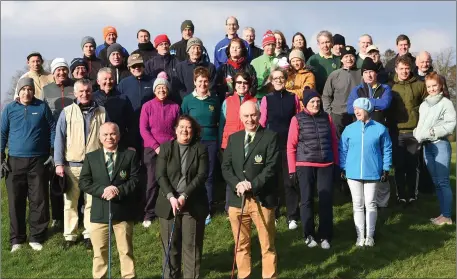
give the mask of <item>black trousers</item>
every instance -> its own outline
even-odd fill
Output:
[[[155,212],[155,207],[158,194],[158,184],[156,180],[156,176],[155,174],[157,155],[155,151],[151,148],[144,148],[144,154],[143,158],[146,170],[147,182],[146,187],[144,215],[144,220],[148,220],[152,221],[156,217]]]
[[[300,208],[300,212],[304,235],[304,237],[312,236],[316,239],[326,239],[330,242],[333,235],[333,187],[334,165],[326,167],[297,167],[297,172],[301,196]],[[319,221],[318,235],[315,234],[314,209],[314,187],[317,183],[318,198]]]
[[[6,184],[8,196],[8,200],[10,221],[10,241],[12,245],[25,243],[27,239],[26,226],[26,204],[28,198],[29,202],[29,215],[30,235],[29,242],[36,242],[43,243],[45,240],[50,217],[49,210],[49,203],[48,168],[43,165],[49,156],[24,158],[18,157],[8,157],[8,162],[11,172],[6,175]]]
[[[411,198],[417,199],[417,193],[419,172],[418,165],[418,149],[419,145],[412,133],[399,133],[393,142],[393,161],[395,169],[395,177],[397,188],[397,198],[409,200]]]
[[[337,139],[340,140],[342,134],[346,126],[347,126],[353,123],[354,121],[353,116],[346,113],[342,114],[336,114],[332,113],[331,116],[335,126],[336,130]]]
[[[281,162],[280,168],[278,171],[280,175],[278,175],[279,195],[279,201],[278,205],[275,210],[275,217],[277,220],[280,216],[280,208],[285,202],[287,213],[287,217],[288,221],[293,220],[298,221],[299,217],[299,209],[298,205],[299,201],[299,196],[298,185],[294,185],[290,182],[289,175],[287,159],[287,153],[286,149],[280,150]]]

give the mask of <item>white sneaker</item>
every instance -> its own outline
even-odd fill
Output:
[[[373,238],[371,237],[367,237],[365,241],[365,246],[368,246],[373,247],[375,243]]]
[[[363,237],[359,237],[358,239],[357,237],[356,246],[363,247],[365,242],[365,239]]]
[[[321,248],[324,249],[330,249],[330,245],[329,243],[325,238],[321,243]]]
[[[30,242],[29,244],[33,250],[37,251],[41,251],[43,247],[42,244],[35,242]]]
[[[22,248],[22,244],[16,244],[12,245],[11,253],[12,253]]]
[[[317,246],[318,245],[317,243],[312,236],[308,236],[305,240],[305,244],[309,247],[312,248]]]
[[[289,220],[289,226],[288,224],[289,230],[294,230],[298,228],[297,222],[295,220],[291,220],[290,222]]]
[[[149,228],[151,226],[152,222],[150,220],[146,220],[145,222],[144,220],[142,224],[144,228]]]

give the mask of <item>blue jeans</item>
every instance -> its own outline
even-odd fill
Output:
[[[439,142],[433,143],[428,143],[424,144],[424,157],[426,164],[436,188],[436,191],[439,202],[441,213],[445,218],[451,218],[452,192],[450,185],[450,178],[451,146],[448,140],[440,140]]]
[[[210,214],[212,213],[213,191],[213,179],[214,167],[216,163],[217,159],[218,146],[217,141],[213,141],[203,140],[200,142],[203,144],[207,147],[208,156],[209,160],[208,178],[205,184],[209,205]]]

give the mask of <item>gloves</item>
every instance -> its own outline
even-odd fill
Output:
[[[389,175],[389,171],[383,171],[383,173],[380,179],[381,182],[386,182],[388,179]]]
[[[347,179],[345,170],[341,170],[340,176],[341,180],[342,180],[346,181]]]
[[[298,183],[298,179],[296,173],[296,172],[292,173],[289,173],[290,186],[291,185],[293,187],[297,185]]]
[[[1,171],[1,175],[0,179],[4,177],[9,172],[11,172],[10,168],[8,167],[6,159],[6,155],[5,153],[1,153],[0,159],[1,161],[1,168],[0,173]]]

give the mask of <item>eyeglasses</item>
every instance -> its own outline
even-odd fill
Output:
[[[282,77],[277,77],[273,78],[273,81],[284,81],[285,79],[285,77],[281,76]]]
[[[249,85],[249,82],[245,81],[236,81],[236,85],[237,84]]]

